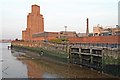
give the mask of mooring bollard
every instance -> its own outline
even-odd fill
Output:
[[[10,46],[8,46],[8,51],[10,48]]]

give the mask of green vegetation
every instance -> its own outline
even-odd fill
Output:
[[[120,63],[120,59],[119,57],[117,62],[118,62],[119,65]]]
[[[56,39],[50,40],[50,42],[57,43],[65,43],[69,40],[65,38],[61,39],[63,38],[60,38]]]
[[[105,56],[103,62],[103,64],[120,64],[120,60],[118,59],[114,59],[113,57]]]

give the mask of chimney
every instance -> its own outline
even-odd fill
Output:
[[[87,25],[86,32],[86,36],[88,36],[89,32],[89,19],[87,17]]]

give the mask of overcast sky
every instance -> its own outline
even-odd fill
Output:
[[[89,28],[91,33],[92,31],[94,26],[98,24],[102,25],[103,26],[108,26],[115,27],[116,24],[118,24],[118,1],[120,0],[0,0],[0,24],[1,28],[0,29],[0,33],[2,30],[2,37],[0,37],[0,39],[13,39],[17,38],[21,39],[22,35],[22,30],[25,30],[27,27],[27,16],[31,11],[31,5],[35,4],[40,5],[41,11],[40,13],[43,14],[44,18],[45,31],[53,31],[55,32],[62,31],[64,30],[64,26],[68,26],[67,30],[70,31],[75,31],[78,33],[82,33],[86,31],[86,18],[89,18]]]

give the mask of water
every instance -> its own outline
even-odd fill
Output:
[[[18,60],[16,56],[17,56],[22,53],[23,54],[25,53],[19,52],[14,51],[12,54],[11,50],[8,50],[7,46],[11,45],[10,44],[10,43],[0,43],[1,44],[2,44],[2,48],[1,47],[0,49],[2,49],[2,53],[1,52],[2,56],[3,62],[0,62],[1,65],[2,63],[2,76],[0,77],[7,78],[102,78],[102,77],[104,78],[113,77],[111,76],[99,73],[96,71],[91,70],[87,68],[81,67],[78,65],[69,64],[65,64],[57,63],[51,59],[45,58],[47,59],[35,60],[26,59],[22,60]],[[1,56],[0,58],[1,60]]]
[[[9,43],[2,43],[2,56],[3,60],[2,65],[2,77],[5,78],[18,78],[22,77],[23,78],[27,78],[28,77],[27,74],[27,66],[20,61],[15,59],[17,58],[15,57],[11,54],[11,50],[7,50],[9,49],[7,47],[11,44]]]
[[[0,80],[2,77],[2,45],[0,43]]]

